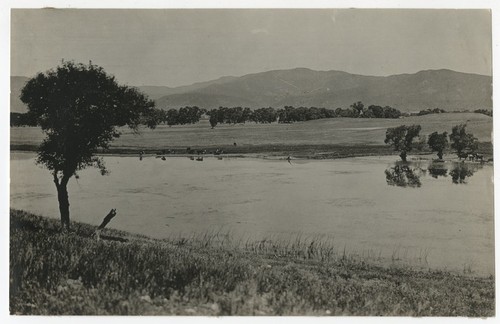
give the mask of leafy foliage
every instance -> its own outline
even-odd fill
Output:
[[[443,151],[445,150],[448,145],[448,136],[447,132],[444,132],[440,134],[437,132],[433,132],[433,133],[429,135],[428,142],[427,142],[429,146],[432,150],[437,152],[439,159],[442,159],[443,155]]]
[[[474,113],[477,113],[484,114],[484,115],[492,117],[493,115],[493,110],[481,109],[478,109],[474,110]]]
[[[91,165],[101,167],[94,156],[98,148],[107,148],[112,140],[120,136],[117,127],[127,125],[137,132],[140,124],[153,128],[160,122],[162,115],[154,106],[154,102],[148,99],[141,93],[137,89],[118,85],[113,76],[108,76],[102,68],[92,64],[86,65],[66,62],[54,70],[50,70],[45,73],[39,73],[27,82],[21,93],[21,100],[28,106],[28,113],[47,135],[39,150],[38,162],[46,166],[49,170],[60,171],[67,175],[71,175],[76,171]]]
[[[369,107],[364,109],[363,114],[359,117],[364,118],[390,118],[394,119],[398,118],[402,115],[400,111],[397,109],[387,106],[383,107],[374,105],[370,105]]]
[[[286,106],[281,109],[276,109],[272,107],[266,107],[257,109],[252,111],[250,108],[234,107],[230,108],[226,107],[221,107],[207,111],[200,109],[199,111],[207,114],[212,128],[219,124],[235,124],[253,121],[251,122],[266,124],[278,121],[280,123],[290,123],[329,118],[341,117],[360,118],[399,118],[402,113],[398,110],[389,106],[383,107],[370,105],[367,109],[362,102],[357,102],[347,109],[337,108],[336,110],[324,108],[312,107],[300,107]],[[174,109],[167,110],[167,121],[168,125],[196,123],[200,120],[200,115],[189,113],[186,118],[182,118],[183,110],[195,108],[198,109],[197,107],[185,107],[178,110]]]
[[[271,123],[276,121],[278,116],[278,114],[275,109],[271,107],[266,107],[268,108],[260,108],[255,110],[250,117],[251,120],[257,123]]]
[[[179,113],[177,109],[169,109],[166,114],[167,124],[170,126],[179,124]]]
[[[364,104],[360,101],[357,102],[352,104],[350,107],[351,108],[356,112],[358,116],[362,113],[364,106]]]
[[[216,126],[218,122],[218,118],[217,111],[216,109],[212,109],[209,113],[208,111],[209,117],[209,121],[212,129]]]
[[[436,114],[445,113],[447,112],[443,109],[438,108],[434,108],[434,109],[429,108],[427,109],[419,111],[417,114],[414,115],[421,116],[431,114]]]
[[[403,125],[393,128],[388,128],[386,132],[386,137],[384,141],[387,144],[393,146],[395,151],[401,152],[400,155],[403,161],[406,161],[407,152],[410,152],[413,148],[413,142],[414,138],[418,137],[421,129],[421,125],[412,125],[410,126]]]
[[[467,152],[471,153],[476,151],[478,147],[478,139],[473,136],[473,134],[466,132],[466,124],[461,124],[453,127],[452,129],[452,133],[449,135],[451,143],[451,147],[457,151],[457,156],[461,157],[463,153]]]
[[[330,109],[313,107],[308,108],[304,107],[295,108],[291,106],[285,106],[284,109],[278,109],[277,114],[279,119],[279,123],[289,123],[303,121],[313,120],[327,118],[332,118],[336,117],[335,111]]]
[[[10,126],[12,127],[27,126],[36,126],[36,122],[32,120],[30,120],[30,116],[26,113],[22,113],[12,112],[10,114]]]
[[[91,64],[87,65],[64,62],[61,66],[43,73],[39,73],[27,82],[22,90],[20,99],[27,105],[29,118],[42,128],[46,136],[38,150],[37,162],[52,171],[58,194],[62,221],[66,217],[66,226],[69,226],[69,205],[66,188],[68,180],[78,170],[91,166],[99,168],[104,175],[107,171],[101,159],[94,155],[99,148],[107,149],[111,141],[120,136],[119,126],[128,126],[137,134],[141,123],[152,129],[159,123],[165,120],[165,115],[162,110],[156,109],[153,101],[134,88],[118,84],[113,76],[108,75],[101,67]]]
[[[191,107],[187,106],[179,109],[180,110],[174,109],[168,109],[166,116],[167,124],[170,126],[174,125],[178,125],[193,124],[198,123],[201,117],[206,111],[196,106]]]

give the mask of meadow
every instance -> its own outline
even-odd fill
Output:
[[[106,230],[98,241],[92,234],[96,227],[74,222],[71,232],[60,232],[58,221],[11,209],[10,217],[10,314],[59,315],[317,315],[362,315],[451,316],[486,317],[495,315],[494,277],[476,277],[443,271],[413,269],[397,265],[381,267],[344,253],[335,253],[335,248],[321,241],[292,240],[288,241],[234,242],[229,238],[211,234],[195,237],[157,240],[113,230]]]
[[[140,150],[157,152],[167,148],[185,152],[186,148],[214,150],[220,148],[229,153],[259,153],[280,155],[291,154],[301,157],[332,157],[368,155],[373,154],[382,155],[391,153],[391,149],[384,145],[386,128],[402,125],[420,124],[422,128],[421,135],[427,135],[435,131],[450,133],[453,126],[467,122],[467,130],[484,143],[491,143],[491,138],[493,123],[491,117],[475,113],[448,113],[390,119],[332,118],[286,124],[259,124],[251,123],[231,125],[218,125],[212,130],[207,120],[202,120],[199,124],[174,126],[161,125],[154,130],[144,129],[139,136],[123,127],[122,136],[114,141],[110,148],[110,152],[121,153],[134,153]],[[44,136],[39,128],[27,127],[12,127],[11,132],[11,149],[34,150]]]

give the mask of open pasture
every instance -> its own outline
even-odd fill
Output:
[[[148,149],[179,148],[211,148],[220,147],[244,150],[254,147],[257,152],[261,146],[265,151],[274,146],[343,145],[384,145],[385,132],[387,128],[402,125],[420,124],[422,128],[421,134],[427,135],[435,131],[441,132],[446,131],[450,134],[452,126],[467,122],[469,132],[473,133],[481,142],[491,142],[493,123],[492,118],[481,114],[471,113],[448,113],[421,116],[416,116],[397,119],[367,119],[339,118],[325,119],[289,124],[256,124],[252,123],[232,125],[217,125],[214,129],[210,128],[208,121],[204,120],[197,124],[191,125],[173,126],[161,125],[154,130],[144,129],[138,137],[127,128],[123,128],[123,135],[110,145],[112,149],[133,149],[137,148]],[[13,147],[38,145],[44,136],[38,128],[26,127],[13,127],[11,131],[11,143]]]

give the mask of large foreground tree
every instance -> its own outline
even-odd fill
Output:
[[[413,142],[414,138],[418,137],[421,129],[421,125],[413,125],[409,126],[403,125],[401,126],[387,129],[386,134],[385,143],[393,146],[395,151],[399,151],[402,161],[407,162],[407,153],[413,149]]]
[[[103,160],[96,155],[99,148],[106,149],[111,141],[120,136],[119,126],[127,125],[137,133],[141,124],[153,129],[158,123],[165,121],[165,115],[162,110],[155,108],[154,102],[134,88],[118,84],[113,76],[108,75],[101,67],[91,64],[87,65],[65,62],[56,68],[43,73],[39,73],[27,82],[21,93],[20,99],[27,105],[30,118],[40,126],[46,135],[38,150],[37,162],[50,170],[57,189],[62,228],[69,228],[70,222],[69,201],[67,187],[68,181],[79,170],[92,166],[99,168],[103,175],[107,173]]]

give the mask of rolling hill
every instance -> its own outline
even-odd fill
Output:
[[[488,76],[462,73],[448,70],[427,70],[412,74],[405,74],[382,77],[356,75],[338,71],[318,71],[302,68],[297,69],[273,71],[247,75],[173,94],[168,94],[155,100],[158,106],[164,108],[175,108],[183,106],[195,105],[206,108],[216,108],[220,106],[245,106],[256,108],[271,106],[277,108],[288,105],[297,106],[336,108],[340,107],[345,108],[356,101],[383,106],[388,105],[404,111],[415,111],[437,107],[450,111],[469,109],[492,109],[492,78]]]
[[[165,109],[196,105],[208,109],[224,106],[231,107],[238,106],[254,108],[269,107],[278,108],[289,105],[293,106],[322,107],[334,109],[339,107],[346,108],[354,102],[361,101],[367,105],[390,106],[405,111],[415,111],[437,107],[448,111],[484,109],[492,109],[492,78],[488,76],[464,73],[447,70],[426,70],[411,74],[403,74],[384,77],[359,75],[338,71],[316,71],[305,68],[297,68],[288,70],[277,70],[245,75],[240,77],[222,77],[218,79],[175,88],[160,86],[143,86],[137,87],[155,100],[158,106]],[[11,112],[25,112],[26,108],[19,99],[20,90],[28,78],[12,76],[11,81]]]

